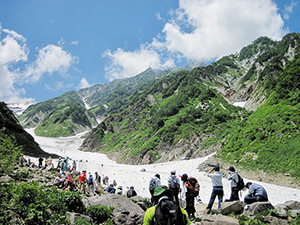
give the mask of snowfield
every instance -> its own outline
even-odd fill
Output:
[[[77,170],[87,170],[87,173],[91,172],[94,175],[95,170],[102,176],[109,176],[109,184],[115,179],[118,185],[123,187],[123,192],[132,185],[140,196],[151,198],[148,189],[150,180],[157,172],[161,177],[161,184],[166,185],[171,170],[176,170],[176,175],[180,175],[186,173],[190,176],[196,177],[200,185],[200,196],[204,204],[208,203],[212,190],[211,179],[203,172],[198,172],[197,166],[213,155],[211,155],[206,157],[189,160],[184,160],[148,165],[130,165],[118,164],[114,161],[110,160],[107,156],[103,154],[79,151],[78,149],[83,140],[82,133],[72,137],[60,138],[55,138],[39,137],[34,134],[34,128],[25,130],[31,134],[43,150],[49,153],[54,153],[62,156],[71,158],[69,165],[75,159],[77,163]],[[244,178],[245,183],[249,181],[261,184],[267,191],[270,202],[274,205],[290,200],[295,200],[300,201],[300,190],[257,181]],[[225,176],[223,180],[224,194],[224,200],[230,197],[230,183]],[[26,159],[30,158],[32,162],[38,163],[36,158],[25,156]],[[247,193],[247,192],[242,191],[241,201]],[[53,162],[56,167],[57,164],[57,159],[54,159]],[[145,169],[145,172],[140,171]]]

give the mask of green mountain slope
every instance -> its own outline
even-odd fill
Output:
[[[23,127],[27,128],[39,126],[45,117],[47,115],[53,111],[54,110],[66,104],[73,102],[77,102],[84,107],[84,103],[79,96],[75,91],[70,91],[65,93],[58,97],[53,98],[40,103],[35,104],[28,107],[18,118]]]
[[[10,139],[15,139],[16,143],[16,146],[21,146],[21,152],[28,155],[37,157],[38,156],[48,157],[51,154],[44,152],[34,140],[32,136],[25,131],[22,126],[21,126],[11,110],[7,108],[6,104],[4,102],[0,102],[0,132],[1,140],[6,140],[7,137],[10,137]],[[1,154],[5,155],[4,151]],[[3,144],[2,142],[1,145]]]
[[[244,48],[239,53],[225,57],[205,67],[200,67],[190,71],[180,71],[167,76],[157,81],[153,86],[134,96],[123,108],[114,112],[93,130],[89,134],[81,146],[82,150],[103,152],[120,162],[136,164],[196,157],[219,151],[219,157],[231,163],[238,160],[240,165],[254,169],[258,168],[269,171],[273,168],[282,173],[290,171],[293,176],[300,177],[295,163],[299,160],[298,142],[299,138],[299,103],[299,34],[293,33],[285,36],[282,40],[277,42],[265,37],[260,38]],[[229,103],[238,100],[251,102],[254,112],[233,106]],[[290,161],[290,154],[294,159]]]
[[[92,129],[92,125],[97,125],[96,119],[93,114],[87,111],[80,103],[76,102],[72,102],[63,105],[60,107],[54,110],[49,114],[45,116],[40,126],[35,129],[35,133],[40,136],[52,137],[67,136],[75,135],[77,133]]]

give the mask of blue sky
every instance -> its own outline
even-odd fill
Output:
[[[260,36],[267,36],[279,41],[284,35],[290,32],[299,32],[300,17],[299,2],[295,0],[195,0],[95,0],[86,1],[72,0],[50,0],[12,1],[0,0],[0,100],[9,103],[25,101],[40,102],[60,95],[70,90],[76,90],[96,84],[108,82],[117,79],[134,76],[150,67],[163,70],[174,66],[181,67],[192,61],[196,60],[209,63],[225,55],[237,52]]]

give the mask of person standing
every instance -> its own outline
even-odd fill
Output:
[[[96,170],[95,175],[95,180],[97,185],[101,186],[101,177]]]
[[[155,174],[155,176],[151,178],[149,185],[149,191],[151,195],[151,201],[152,205],[155,205],[156,204],[158,199],[154,197],[153,196],[155,188],[161,185],[160,175],[159,174]]]
[[[83,170],[81,174],[79,176],[79,187],[81,192],[85,194],[86,194],[86,185],[87,179],[86,174],[86,170]]]
[[[194,199],[195,199],[194,193],[194,189],[193,185],[189,182],[189,178],[187,174],[183,174],[181,177],[181,179],[183,182],[184,188],[185,186],[186,191],[185,196],[186,194],[186,207],[185,209],[187,213],[190,220],[194,220],[195,218],[195,212],[196,212]]]
[[[236,172],[234,167],[232,166],[230,166],[228,170],[229,174],[228,179],[229,180],[231,181],[230,186],[231,184],[231,194],[230,199],[224,200],[227,201],[232,201],[239,200],[238,192],[239,192],[237,184],[238,184],[239,180],[239,178]]]
[[[91,194],[91,189],[92,191],[92,192],[94,195],[95,197],[96,193],[95,195],[95,190],[94,185],[95,187],[94,183],[95,184],[92,174],[90,174],[88,179],[87,182],[88,187],[87,190],[88,194]]]
[[[66,170],[67,172],[68,160],[66,159],[64,159],[62,165],[61,171],[63,174]]]
[[[42,156],[41,158],[40,156],[38,161],[39,161],[38,167],[41,168],[42,166],[43,160]]]
[[[77,164],[75,160],[75,158],[72,163],[72,168],[75,172],[77,168]]]
[[[247,182],[245,186],[248,190],[249,188],[249,192],[247,196],[245,196],[244,201],[245,204],[251,204],[255,202],[264,202],[268,201],[268,196],[266,191],[264,187],[258,184],[250,182]]]
[[[218,209],[222,208],[221,207],[221,203],[224,195],[222,181],[223,175],[224,174],[220,173],[220,167],[217,165],[208,172],[207,176],[211,178],[212,183],[213,187],[212,193],[207,207],[206,207],[208,215],[209,214],[211,210],[216,197],[217,195],[218,197]],[[212,173],[211,175],[212,171],[216,171],[213,174]]]
[[[172,169],[171,174],[168,180],[168,190],[169,188],[172,192],[175,202],[179,205],[179,202],[178,195],[181,190],[180,187],[180,183],[179,179],[176,175],[176,170],[173,170]]]

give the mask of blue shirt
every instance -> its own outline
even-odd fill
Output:
[[[254,183],[253,182],[249,189],[249,194],[251,194],[255,196],[262,196],[267,199],[268,199],[267,193],[265,189],[261,185]]]
[[[211,178],[212,184],[214,187],[217,186],[223,186],[222,183],[223,174],[217,171],[215,173],[211,174],[207,174],[207,176]]]

